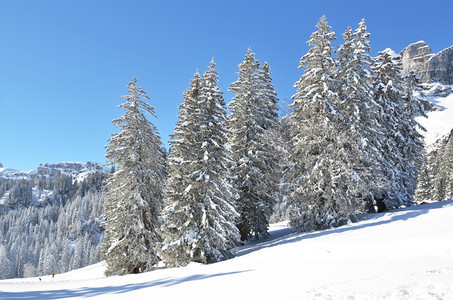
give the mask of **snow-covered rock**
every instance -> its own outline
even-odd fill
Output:
[[[32,175],[36,174],[36,172],[32,170],[28,171],[18,171],[13,169],[7,168],[0,168],[0,177],[1,179],[10,180],[26,180],[30,179]]]

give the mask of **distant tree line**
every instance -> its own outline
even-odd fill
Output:
[[[68,189],[66,176],[57,176],[54,180],[54,192],[50,198],[37,205],[26,205],[29,196],[22,197],[23,192],[14,192],[14,189],[31,191],[31,181],[21,181],[13,183],[10,192],[12,199],[20,199],[13,204],[21,203],[20,206],[3,205],[3,213],[0,217],[0,279],[49,275],[53,272],[59,273],[83,267],[101,261],[100,249],[99,245],[103,235],[102,223],[104,198],[101,192],[102,185],[105,181],[106,173],[100,172],[88,176],[84,181],[78,184],[70,184],[74,187],[69,194],[60,194]],[[52,187],[52,183],[46,187]]]

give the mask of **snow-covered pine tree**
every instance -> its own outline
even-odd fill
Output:
[[[426,154],[426,158],[420,169],[420,173],[417,180],[416,190],[414,197],[416,202],[429,201],[440,201],[453,199],[453,129],[449,134],[437,141],[432,147],[431,151]]]
[[[252,236],[267,235],[270,219],[279,189],[279,174],[278,157],[275,142],[270,140],[270,131],[278,125],[277,99],[270,75],[269,66],[266,62],[261,70],[259,63],[251,49],[248,49],[245,60],[239,64],[238,80],[230,85],[229,91],[235,95],[229,105],[231,112],[228,125],[230,132],[229,142],[233,153],[232,183],[239,192],[239,198],[236,205],[240,216],[238,227],[243,241]]]
[[[202,77],[196,73],[188,91],[183,94],[183,102],[180,106],[179,120],[172,136],[168,160],[169,172],[165,197],[166,205],[163,214],[163,224],[164,242],[160,252],[165,263],[169,266],[178,266],[185,265],[191,261],[203,263],[212,263],[230,258],[232,254],[229,250],[237,245],[239,241],[239,232],[235,225],[238,215],[233,205],[236,193],[228,181],[228,170],[230,151],[226,146],[227,134],[225,126],[226,116],[225,102],[217,84],[218,79],[213,59],[208,69]]]
[[[269,63],[265,62],[262,66],[258,73],[261,85],[261,94],[260,99],[263,109],[261,110],[260,123],[265,129],[263,140],[264,151],[262,153],[264,181],[266,182],[266,190],[265,192],[268,210],[266,213],[268,223],[274,213],[276,205],[283,201],[282,186],[283,171],[287,151],[285,135],[285,128],[282,120],[279,120],[278,98],[272,81]]]
[[[174,266],[183,265],[190,261],[191,254],[187,249],[191,240],[191,236],[179,236],[188,232],[183,227],[190,224],[189,230],[194,226],[192,221],[195,217],[192,211],[194,205],[185,200],[185,190],[191,185],[191,179],[188,183],[188,177],[194,170],[192,163],[196,145],[194,143],[199,129],[197,117],[202,80],[198,72],[191,81],[189,90],[183,93],[183,102],[179,107],[178,121],[173,132],[170,136],[171,140],[169,142],[170,147],[167,159],[168,174],[164,192],[164,199],[165,205],[162,213],[163,225],[162,230],[163,238],[163,242],[159,252],[161,257],[168,266]]]
[[[417,179],[417,182],[414,194],[414,200],[417,204],[423,201],[433,201],[433,188],[434,174],[437,167],[435,157],[432,153],[425,154],[424,155],[424,160],[420,168],[420,172]]]
[[[161,241],[158,218],[162,205],[162,188],[165,176],[164,161],[164,154],[161,147],[162,141],[155,126],[146,118],[145,113],[155,117],[154,108],[143,99],[149,99],[144,90],[136,85],[136,77],[128,85],[128,95],[122,97],[127,101],[118,107],[126,110],[125,114],[112,122],[122,130],[110,138],[109,144],[106,148],[106,156],[111,164],[116,166],[116,171],[109,176],[106,188],[106,199],[105,212],[106,216],[105,235],[102,246],[102,253],[107,265],[106,275],[121,275],[143,271],[158,262],[159,258],[156,251],[156,247]]]
[[[306,231],[327,228],[344,224],[350,220],[354,221],[360,205],[355,198],[361,185],[360,178],[351,166],[351,161],[356,153],[350,150],[354,147],[349,140],[348,131],[344,125],[344,117],[340,110],[340,98],[336,90],[337,82],[335,78],[335,62],[332,57],[332,48],[331,43],[335,38],[335,34],[327,22],[323,15],[317,25],[318,30],[312,34],[308,43],[311,47],[306,55],[301,58],[299,68],[306,68],[300,79],[294,86],[297,90],[291,105],[293,111],[288,118],[292,128],[291,137],[291,147],[288,158],[290,163],[287,174],[292,186],[292,191],[290,199],[291,210],[290,215],[290,226],[297,231]]]
[[[261,103],[262,108],[258,111],[259,115],[258,122],[264,129],[272,128],[278,126],[278,99],[275,90],[274,86],[272,82],[270,67],[268,63],[264,62],[262,66],[258,71],[258,75],[260,87],[260,95],[259,99]]]
[[[387,133],[381,137],[379,142],[384,175],[387,181],[386,185],[380,192],[375,195],[375,199],[381,199],[387,209],[395,208],[412,204],[415,185],[419,170],[419,160],[423,147],[421,135],[416,130],[419,125],[415,120],[416,115],[423,114],[423,106],[418,99],[413,97],[413,90],[409,87],[413,85],[405,82],[401,72],[401,57],[389,49],[380,52],[375,60],[372,68],[375,75],[374,92],[376,101],[381,107],[380,115],[381,125]]]
[[[10,204],[16,206],[25,205],[29,204],[32,200],[32,182],[29,180],[21,179],[23,180],[16,181],[14,185],[11,187],[9,195],[8,204]]]
[[[5,247],[1,241],[0,246],[0,279],[5,279],[12,278],[14,275],[14,269],[10,259],[10,254]]]
[[[379,142],[380,137],[385,134],[380,123],[380,107],[374,99],[373,88],[373,78],[370,71],[372,64],[372,59],[370,55],[370,44],[368,39],[370,35],[367,31],[363,18],[354,32],[349,26],[343,35],[344,42],[337,50],[337,67],[336,76],[338,93],[340,97],[340,108],[344,126],[348,133],[351,151],[356,152],[350,165],[360,177],[362,182],[356,197],[361,198],[365,211],[370,212],[375,211],[376,204],[374,198],[375,191],[384,185],[385,179],[383,175]]]
[[[442,159],[442,169],[444,170],[445,174],[445,179],[446,183],[445,185],[446,189],[445,194],[445,198],[440,200],[453,200],[453,129],[448,136],[448,141],[445,147]]]
[[[445,167],[443,163],[443,154],[444,150],[443,147],[433,152],[434,157],[435,157],[434,161],[435,167],[433,168],[434,172],[433,177],[431,189],[431,200],[435,201],[439,201],[446,200],[446,189],[447,185],[446,180],[446,175],[447,175]]]
[[[285,175],[289,165],[288,156],[290,145],[290,135],[291,129],[288,123],[288,117],[290,113],[288,104],[283,100],[279,107],[281,118],[278,123],[280,123],[277,130],[272,129],[268,135],[268,139],[271,139],[275,145],[279,153],[276,157],[279,157],[279,162],[280,180],[279,195],[276,199],[276,203],[273,209],[273,213],[270,219],[271,224],[285,220],[289,220],[289,216],[290,210],[288,198],[290,194],[291,185],[289,184],[288,179]]]
[[[404,105],[403,112],[408,122],[402,128],[402,132],[406,142],[403,147],[403,152],[405,156],[407,163],[403,168],[407,174],[404,183],[411,195],[411,203],[414,202],[414,195],[418,176],[420,172],[420,168],[424,160],[426,152],[425,153],[423,137],[420,132],[427,130],[416,121],[416,117],[421,116],[427,118],[426,112],[432,109],[432,107],[430,102],[419,97],[421,89],[418,78],[415,73],[412,71],[403,76],[403,87],[404,91],[403,96]]]

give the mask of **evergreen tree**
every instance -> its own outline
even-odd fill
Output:
[[[270,219],[271,223],[281,222],[283,220],[289,220],[289,216],[290,208],[288,199],[290,194],[291,186],[289,182],[289,179],[286,174],[289,167],[288,153],[290,148],[290,137],[291,129],[288,122],[288,118],[290,111],[287,102],[282,109],[288,111],[279,121],[278,130],[272,129],[269,135],[269,139],[272,140],[278,152],[277,156],[279,163],[280,180],[279,187],[279,196],[276,198],[277,202],[274,207],[273,213]],[[281,106],[279,110],[282,110]]]
[[[420,172],[417,179],[417,182],[414,194],[414,200],[417,204],[423,201],[429,201],[433,200],[433,185],[435,170],[437,169],[437,165],[435,163],[435,156],[431,153],[427,154],[424,154],[424,159],[422,164],[420,168]]]
[[[372,59],[370,55],[370,44],[368,39],[370,35],[367,31],[363,18],[358,27],[354,32],[349,26],[343,35],[344,43],[337,49],[337,64],[338,68],[336,72],[337,88],[340,99],[340,109],[342,117],[342,122],[348,132],[351,148],[356,154],[351,166],[361,179],[361,187],[356,196],[365,205],[364,209],[368,212],[375,211],[376,202],[374,198],[375,191],[382,187],[385,182],[381,163],[382,157],[380,150],[379,139],[385,133],[380,123],[381,118],[380,114],[381,110],[374,98],[373,87],[373,78],[370,71],[372,64]]]
[[[11,255],[10,254],[2,243],[0,243],[0,279],[5,279],[10,278],[14,275],[13,268],[13,264],[12,264],[10,259]]]
[[[9,204],[17,206],[26,205],[30,204],[32,201],[32,182],[29,180],[22,179],[24,180],[17,181],[14,186],[11,187],[9,197]]]
[[[436,169],[437,171],[434,177],[432,191],[432,197],[434,201],[439,201],[446,200],[447,183],[447,179],[446,177],[447,173],[445,168],[441,159],[442,157],[443,156],[439,155],[436,161]]]
[[[226,145],[227,139],[225,126],[226,116],[225,103],[221,92],[217,85],[218,77],[213,59],[208,70],[201,76],[196,73],[188,91],[183,94],[183,102],[180,106],[179,120],[176,125],[170,144],[170,150],[168,158],[169,172],[165,196],[166,206],[163,213],[165,239],[162,248],[161,255],[167,265],[172,266],[186,265],[190,261],[205,263],[211,263],[227,259],[232,256],[229,250],[238,244],[239,234],[234,222],[238,216],[233,204],[236,193],[227,180],[230,152]]]
[[[403,153],[406,160],[406,166],[403,166],[403,170],[407,173],[404,179],[404,184],[411,196],[411,203],[413,203],[417,179],[420,172],[420,168],[425,158],[424,144],[423,137],[420,132],[427,130],[416,121],[416,117],[421,116],[427,118],[427,116],[425,112],[431,110],[431,103],[424,99],[419,98],[418,95],[420,94],[421,88],[419,84],[419,80],[415,73],[412,71],[403,76],[403,90],[404,88],[403,99],[404,102],[403,111],[406,121],[405,126],[402,127],[402,131],[405,141],[403,145]]]
[[[445,199],[441,199],[444,200],[453,200],[453,131],[451,131],[449,135],[448,141],[445,147],[445,149],[443,157],[443,164],[445,169],[446,185]]]
[[[273,209],[278,199],[282,198],[280,186],[282,181],[282,166],[286,149],[284,147],[285,142],[282,136],[283,130],[278,115],[278,99],[272,81],[270,67],[266,61],[258,72],[260,80],[261,88],[260,96],[261,108],[259,112],[262,116],[258,120],[260,125],[266,130],[261,138],[263,147],[261,155],[263,162],[263,172],[266,190],[264,199],[267,205],[266,219],[268,223],[271,214],[273,213]]]
[[[417,180],[417,184],[414,198],[416,202],[429,201],[440,201],[453,199],[453,131],[439,140],[433,145],[431,151],[426,156],[425,160],[420,169],[420,173]]]
[[[122,275],[130,273],[136,273],[150,267],[158,262],[159,258],[155,250],[160,241],[158,217],[162,206],[162,188],[165,174],[161,139],[154,124],[147,120],[145,113],[155,116],[154,108],[142,99],[149,99],[145,92],[136,85],[136,77],[128,86],[128,95],[122,97],[127,101],[118,107],[125,109],[125,114],[112,122],[122,130],[109,139],[110,144],[106,148],[106,156],[111,164],[116,165],[116,170],[108,179],[106,190],[106,203],[105,207],[106,221],[106,230],[103,245],[103,255],[107,265],[106,275]]]
[[[237,208],[240,215],[238,226],[243,241],[254,235],[257,237],[261,234],[265,236],[268,235],[269,220],[279,192],[279,171],[277,149],[276,145],[270,139],[270,131],[278,125],[277,99],[270,75],[269,66],[266,62],[262,68],[252,52],[249,48],[244,60],[239,66],[238,80],[230,85],[229,91],[235,95],[229,105],[231,113],[228,125],[230,132],[229,142],[233,152],[232,183],[239,192],[239,198],[237,202]]]
[[[311,47],[307,54],[302,57],[299,68],[306,68],[300,79],[294,86],[297,90],[291,105],[293,111],[288,118],[292,128],[289,155],[289,166],[287,174],[292,185],[292,191],[290,199],[291,210],[290,215],[290,226],[297,231],[306,231],[327,228],[344,224],[350,220],[354,221],[356,213],[360,211],[360,202],[356,200],[363,184],[355,169],[357,156],[361,154],[351,140],[350,131],[347,120],[350,115],[341,112],[341,99],[337,89],[338,81],[336,77],[335,62],[332,57],[332,48],[331,43],[335,38],[335,34],[327,23],[326,19],[323,15],[317,25],[318,30],[312,34],[308,43]]]
[[[419,170],[419,159],[423,147],[421,135],[416,130],[418,124],[415,120],[416,115],[423,114],[422,105],[419,100],[413,97],[412,83],[405,82],[401,72],[401,57],[390,50],[380,52],[374,63],[373,68],[375,75],[375,101],[380,105],[381,113],[381,125],[387,133],[381,137],[379,142],[384,175],[387,181],[386,185],[375,198],[382,199],[387,209],[395,208],[412,204],[415,185]]]

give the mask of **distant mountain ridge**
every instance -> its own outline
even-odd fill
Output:
[[[410,71],[414,71],[418,76],[422,82],[429,83],[437,82],[448,85],[453,85],[453,45],[437,53],[433,53],[430,47],[423,41],[419,41],[408,46],[399,53],[402,57],[403,73],[407,73]]]
[[[20,171],[8,168],[4,168],[0,167],[0,178],[5,179],[13,179],[17,180],[24,179],[31,179],[36,176],[44,176],[49,178],[53,178],[58,174],[70,175],[74,177],[78,177],[86,173],[92,172],[103,171],[103,165],[99,163],[95,162],[89,162],[85,163],[81,162],[61,162],[56,164],[48,163],[44,163],[40,164],[36,170]]]
[[[95,162],[89,162],[85,163],[79,162],[63,162],[55,164],[44,163],[37,167],[37,175],[54,177],[58,173],[67,175],[70,175],[78,181],[80,181],[89,174],[94,172],[98,172],[103,170],[103,165],[99,163]]]
[[[102,164],[95,162],[89,162],[85,163],[79,162],[62,162],[57,164],[45,163],[41,164],[36,170],[20,171],[12,169],[0,167],[0,206],[5,205],[15,207],[19,206],[40,205],[45,203],[49,200],[66,200],[74,198],[75,194],[83,196],[89,190],[98,190],[102,187],[102,182],[106,176],[107,172]]]

